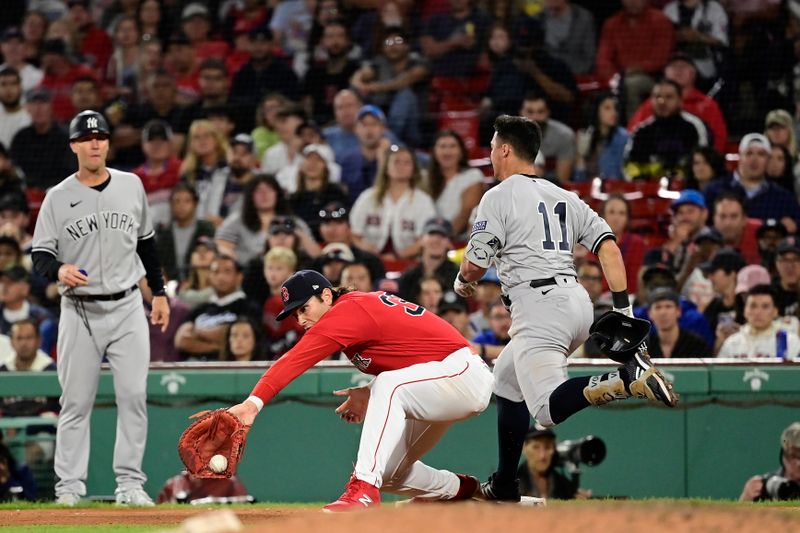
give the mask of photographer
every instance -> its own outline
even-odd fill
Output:
[[[533,426],[525,437],[523,452],[525,459],[521,464],[518,471],[520,493],[526,496],[543,497],[557,499],[583,499],[591,497],[591,491],[580,489],[572,477],[566,474],[557,454],[555,433],[550,429],[541,429],[537,426]]]
[[[794,422],[781,433],[781,449],[780,453],[781,469],[763,475],[751,477],[746,483],[739,498],[740,501],[794,500],[800,498],[800,422]]]

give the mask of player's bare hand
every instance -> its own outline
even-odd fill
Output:
[[[58,280],[63,284],[70,288],[89,285],[88,276],[82,272],[78,266],[71,264],[63,264],[58,271]]]
[[[366,412],[370,395],[370,388],[366,387],[353,387],[341,390],[337,390],[332,393],[336,396],[347,396],[347,399],[334,411],[344,420],[349,423],[356,424],[363,422]]]
[[[461,275],[459,273],[455,278],[453,287],[455,292],[459,295],[465,298],[470,297],[474,295],[477,289],[477,282],[468,282],[462,281]]]
[[[759,497],[763,489],[764,479],[760,476],[752,476],[746,483],[742,493],[740,496],[740,501],[754,501]]]
[[[166,296],[155,296],[152,300],[150,321],[152,325],[161,325],[161,331],[165,332],[169,324],[170,314],[170,309],[168,299]]]
[[[254,403],[250,401],[245,401],[236,405],[235,405],[227,410],[241,420],[244,425],[252,425],[259,412],[258,409]]]

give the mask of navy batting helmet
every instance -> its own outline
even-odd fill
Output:
[[[624,363],[632,357],[636,351],[646,340],[649,334],[651,326],[649,321],[641,319],[629,317],[619,312],[609,311],[603,315],[593,323],[590,329],[591,336],[596,341],[602,352],[611,359],[619,362]]]
[[[71,120],[69,129],[70,141],[74,141],[82,137],[95,134],[110,136],[110,130],[107,121],[101,113],[92,110],[88,110],[79,113]]]

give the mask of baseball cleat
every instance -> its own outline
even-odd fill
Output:
[[[79,504],[81,500],[81,498],[78,494],[74,493],[63,493],[65,494],[58,495],[55,501],[55,505],[61,505],[71,507],[73,507]]]
[[[532,507],[539,506],[546,506],[547,504],[545,498],[529,496],[521,496],[519,503],[520,506],[528,506]]]
[[[323,508],[323,512],[332,513],[357,511],[372,507],[378,507],[380,504],[380,492],[378,488],[371,484],[358,479],[354,476],[352,476],[346,486],[346,490],[338,500],[329,504]]]
[[[521,498],[519,488],[519,484],[517,479],[510,483],[499,483],[495,478],[495,474],[492,474],[487,482],[481,483],[475,493],[475,498],[488,501],[507,502],[519,502]]]
[[[116,505],[150,507],[155,505],[153,501],[145,491],[141,488],[122,489],[118,488],[115,491],[115,497]]]
[[[620,368],[620,372],[628,377],[628,387],[631,395],[635,397],[662,403],[668,407],[675,407],[678,402],[678,395],[673,390],[672,383],[655,367],[650,359],[646,344],[642,344],[631,359]]]

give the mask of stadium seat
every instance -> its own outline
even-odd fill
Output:
[[[468,109],[470,110],[450,111],[444,111],[440,113],[438,125],[440,129],[451,129],[460,135],[464,142],[468,153],[468,157],[473,158],[481,157],[482,151],[479,145],[479,114],[477,109]]]
[[[414,266],[417,262],[411,259],[395,259],[397,260],[382,259],[382,261],[384,268],[387,273],[395,272],[402,274],[406,270]]]
[[[29,232],[32,234],[42,203],[46,194],[46,190],[30,187],[25,190],[26,199],[29,210]]]
[[[588,202],[591,198],[592,181],[585,181],[583,182],[573,182],[565,184],[564,187],[565,189],[573,192],[577,195],[582,199]]]

